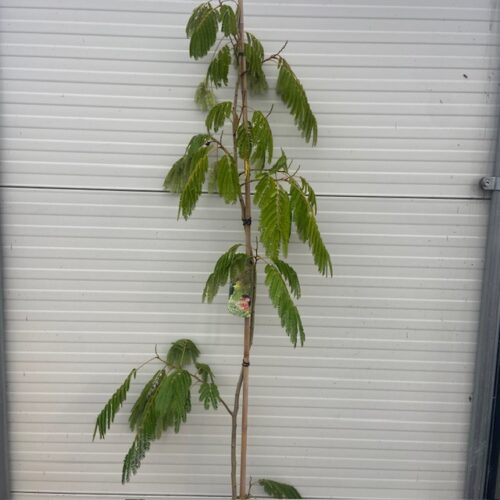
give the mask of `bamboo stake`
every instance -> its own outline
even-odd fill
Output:
[[[240,453],[240,499],[246,499],[246,478],[247,456],[248,424],[249,374],[252,318],[245,318],[244,328],[243,371],[242,396],[241,444]],[[239,69],[239,74],[241,97],[241,117],[243,126],[248,130],[248,104],[247,85],[245,49],[245,41],[244,18],[243,0],[238,0],[238,10],[239,14],[238,25],[239,36],[238,41]],[[251,227],[251,194],[250,190],[251,180],[251,173],[249,160],[245,160],[244,164],[245,184],[244,182],[245,220],[245,247],[247,255],[252,259],[252,265],[254,265],[252,244]]]

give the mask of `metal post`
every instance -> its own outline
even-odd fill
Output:
[[[485,265],[483,278],[477,347],[472,405],[472,417],[469,438],[465,491],[465,499],[479,500],[484,498],[487,473],[492,421],[500,322],[500,190],[491,190],[491,196],[485,258]],[[496,149],[496,157],[493,177],[500,177],[500,125],[499,128]]]
[[[9,465],[8,435],[7,422],[7,405],[6,382],[6,372],[5,368],[6,364],[5,347],[5,334],[3,306],[3,260],[0,250],[0,500],[8,500],[10,496]],[[0,236],[0,244],[1,242],[1,234]]]

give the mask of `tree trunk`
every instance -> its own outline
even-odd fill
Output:
[[[243,362],[242,405],[241,436],[240,481],[240,499],[246,499],[246,481],[247,447],[248,408],[250,355],[251,335],[252,317],[245,319],[244,330]],[[247,87],[246,60],[244,52],[245,48],[244,14],[243,5],[243,0],[238,0],[239,20],[238,18],[239,43],[238,47],[239,65],[239,74],[241,97],[241,114],[242,124],[247,130],[248,126],[248,106]],[[244,214],[245,248],[247,254],[252,260],[252,265],[256,265],[253,256],[251,229],[251,201],[250,184],[251,178],[250,161],[244,160],[244,173],[245,177],[244,190],[244,198],[245,206]],[[253,296],[250,300],[256,300]],[[252,316],[254,310],[252,306]]]

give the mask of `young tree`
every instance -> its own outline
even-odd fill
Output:
[[[186,26],[190,56],[196,60],[205,57],[215,47],[205,77],[196,89],[195,102],[206,112],[206,131],[191,137],[183,156],[174,163],[165,179],[164,189],[180,194],[179,212],[186,220],[192,215],[206,183],[227,203],[239,203],[244,233],[244,245],[236,243],[219,258],[203,289],[202,301],[212,302],[220,288],[230,284],[232,291],[228,307],[231,312],[244,318],[243,359],[232,407],[221,398],[212,369],[198,360],[200,352],[190,339],[182,339],[173,343],[164,359],[158,354],[130,373],[98,415],[94,433],[103,438],[125,400],[131,383],[140,368],[154,359],[163,365],[146,384],[132,408],[128,423],[136,435],[123,463],[122,482],[128,481],[137,471],[152,441],[158,439],[170,427],[177,433],[191,409],[191,386],[199,384],[199,399],[207,410],[222,405],[231,417],[231,490],[233,499],[238,498],[237,477],[237,426],[241,400],[241,425],[239,499],[248,498],[252,484],[247,488],[247,459],[248,387],[251,348],[254,336],[257,266],[262,263],[269,296],[294,347],[305,340],[304,328],[294,300],[300,298],[300,284],[296,271],[285,261],[293,225],[300,240],[308,244],[319,272],[325,276],[332,276],[332,263],[316,222],[317,205],[314,191],[306,179],[293,170],[284,151],[276,158],[272,131],[266,113],[256,109],[249,118],[248,93],[260,94],[269,90],[263,67],[265,63],[277,66],[276,92],[288,109],[305,141],[315,145],[317,141],[317,123],[301,83],[282,54],[286,44],[276,53],[265,58],[263,46],[256,36],[244,29],[243,0],[206,1],[195,8]],[[293,486],[262,478],[258,483],[269,496],[276,498],[302,498]],[[236,70],[233,101],[217,101],[213,90],[229,84],[229,74],[232,63]],[[252,225],[252,203],[260,209],[258,233],[253,246]],[[231,130],[231,144],[224,143],[224,130]]]

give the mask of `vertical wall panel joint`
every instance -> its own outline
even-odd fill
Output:
[[[484,498],[487,471],[495,385],[500,318],[500,191],[492,190],[485,258],[476,359],[476,369],[473,394],[473,401],[471,427],[469,437],[469,443],[466,480],[464,498],[478,500]],[[497,140],[495,168],[494,176],[500,176],[500,125]]]

